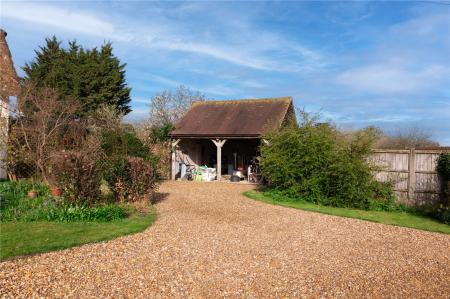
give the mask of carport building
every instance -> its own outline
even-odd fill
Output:
[[[204,101],[194,102],[186,113],[176,124],[174,130],[171,134],[172,140],[172,180],[181,176],[182,169],[204,165],[216,169],[218,181],[224,175],[231,175],[234,170],[239,169],[245,173],[251,161],[257,157],[261,140],[263,134],[271,130],[275,130],[295,119],[295,112],[291,96],[281,98],[272,98],[244,100]]]

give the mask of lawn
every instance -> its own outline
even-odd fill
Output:
[[[439,222],[433,219],[406,212],[392,211],[393,212],[377,211],[372,211],[324,206],[314,204],[303,201],[281,200],[276,200],[260,191],[252,190],[242,193],[246,196],[252,199],[272,204],[309,211],[344,217],[353,218],[375,222],[386,224],[406,227],[429,231],[450,234],[450,225]]]
[[[121,236],[142,231],[152,224],[156,218],[156,212],[152,207],[152,210],[145,215],[141,216],[137,215],[127,218],[116,220],[109,222],[80,222],[70,223],[41,221],[29,222],[13,221],[0,223],[0,259],[2,260],[16,256],[38,253],[63,249],[83,244],[108,240]]]

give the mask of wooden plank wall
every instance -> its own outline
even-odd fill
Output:
[[[375,174],[376,179],[383,182],[392,182],[397,196],[398,200],[408,205],[417,205],[430,204],[439,202],[441,194],[441,181],[436,171],[437,159],[442,150],[419,150],[411,149],[409,150],[376,150],[371,158],[372,162],[379,167]]]

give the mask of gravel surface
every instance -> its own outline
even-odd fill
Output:
[[[0,294],[4,297],[43,297],[108,298],[139,297],[151,298],[208,297],[233,297],[257,298],[286,297],[357,297],[450,298],[450,236],[446,235],[296,210],[254,201],[240,194],[251,186],[221,183],[167,182],[159,189],[167,197],[157,204],[158,220],[144,232],[102,243],[90,244],[66,250],[27,257],[0,263]]]

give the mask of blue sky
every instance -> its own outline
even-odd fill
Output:
[[[342,127],[355,128],[376,125],[391,133],[407,128],[416,127],[427,131],[442,144],[450,146],[450,2],[220,2],[77,1],[29,2],[2,1],[0,5],[1,27],[8,32],[8,40],[17,69],[34,58],[34,49],[43,44],[45,38],[54,35],[65,41],[75,39],[85,47],[99,46],[105,41],[113,42],[115,53],[126,64],[127,81],[132,89],[133,111],[126,119],[134,121],[141,120],[148,116],[148,103],[151,96],[160,91],[175,88],[180,84],[202,92],[210,99],[230,99],[293,96],[296,106],[314,112],[321,111],[324,118],[335,122]]]

